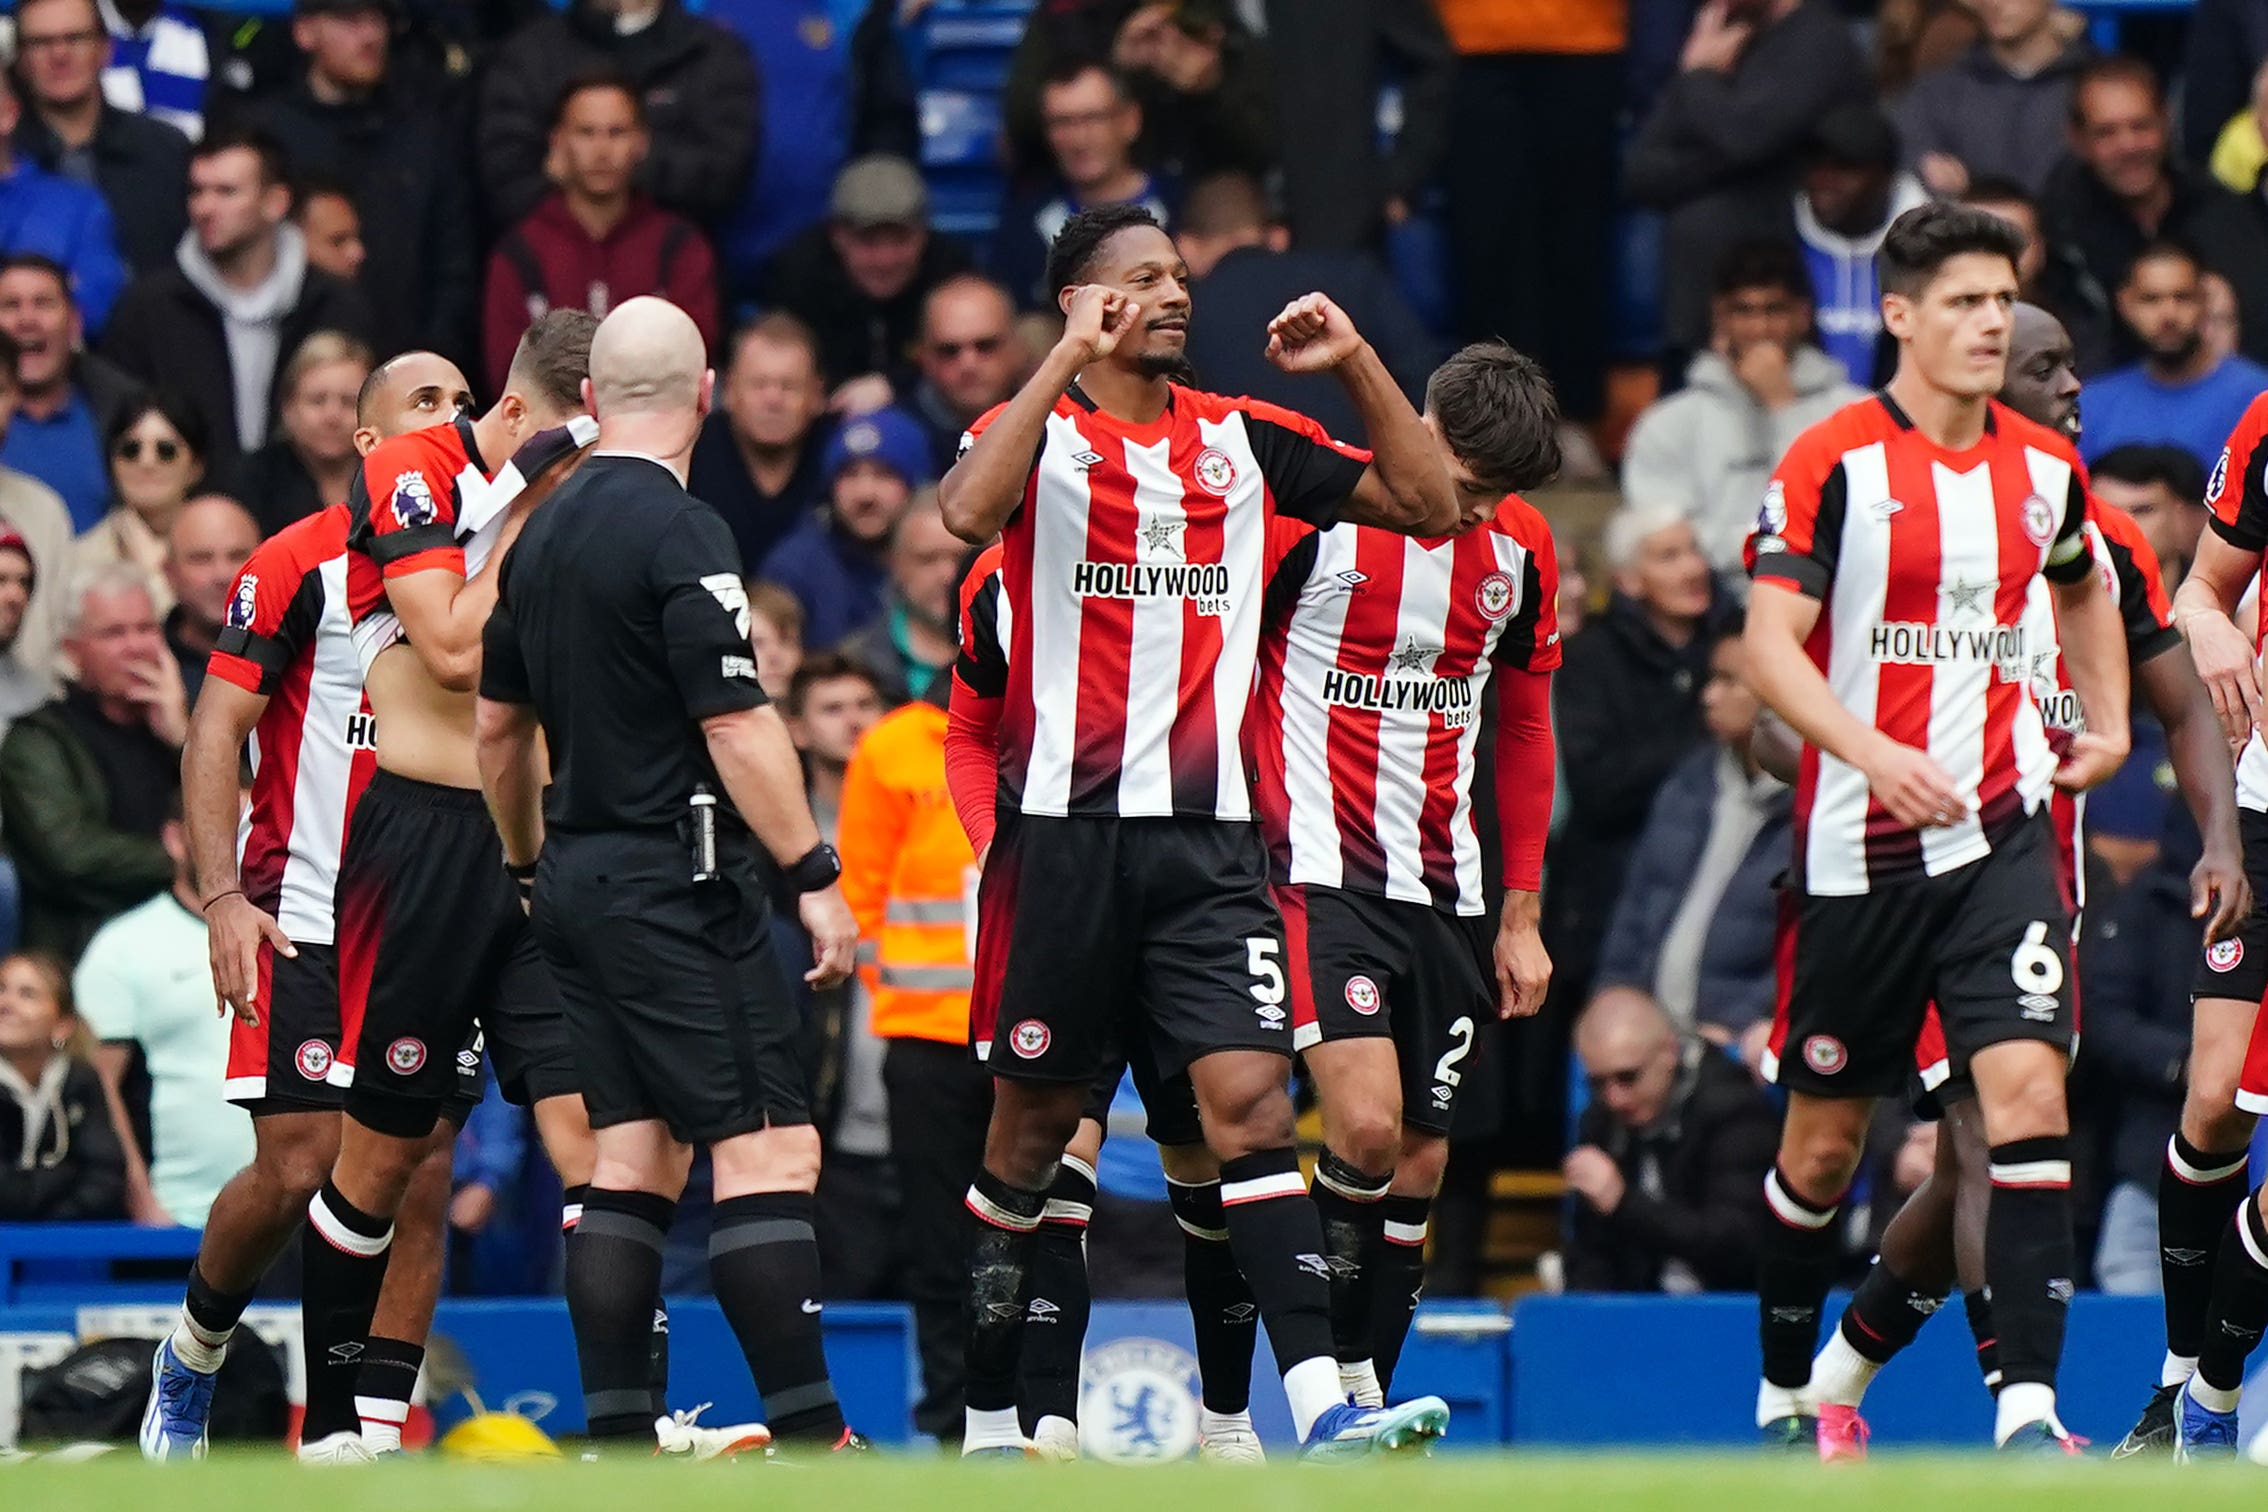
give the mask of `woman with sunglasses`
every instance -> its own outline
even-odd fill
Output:
[[[168,536],[175,516],[203,479],[208,437],[205,424],[195,411],[170,394],[143,393],[121,407],[107,428],[105,451],[112,490],[111,507],[103,519],[79,537],[75,557],[79,570],[116,560],[140,566],[148,573],[160,616],[171,610],[174,597],[163,576]]]

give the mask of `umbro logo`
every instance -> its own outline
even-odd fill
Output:
[[[1310,1253],[1295,1254],[1295,1262],[1299,1269],[1322,1279],[1328,1279],[1331,1273],[1330,1266],[1320,1254]]]
[[[1806,1307],[1774,1307],[1768,1310],[1771,1322],[1786,1324],[1800,1324],[1814,1321],[1817,1315],[1817,1309]]]
[[[2194,1267],[2203,1264],[2209,1253],[2206,1249],[2189,1248],[2168,1248],[2161,1249],[2162,1259],[2168,1264],[2179,1267]]]
[[[1894,498],[1885,498],[1869,506],[1868,512],[1876,519],[1886,520],[1903,511],[1906,505]]]
[[[1028,1304],[1028,1317],[1033,1320],[1050,1320],[1061,1311],[1060,1307],[1049,1299],[1042,1297],[1033,1297]]]
[[[356,1362],[364,1352],[365,1345],[358,1341],[350,1341],[330,1346],[327,1352],[329,1357],[334,1364],[348,1364]]]
[[[1074,466],[1083,471],[1090,469],[1104,460],[1102,455],[1089,449],[1076,454],[1070,459]]]
[[[1350,593],[1367,584],[1370,580],[1368,575],[1357,569],[1343,569],[1331,575],[1330,583],[1336,591]]]
[[[1256,1304],[1239,1302],[1229,1305],[1223,1309],[1222,1320],[1228,1323],[1248,1323],[1255,1317],[1257,1310]]]

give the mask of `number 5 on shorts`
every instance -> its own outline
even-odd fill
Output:
[[[1248,972],[1256,979],[1248,991],[1259,1004],[1268,1007],[1280,1006],[1286,995],[1286,981],[1281,965],[1275,958],[1281,947],[1278,940],[1267,937],[1247,937]]]

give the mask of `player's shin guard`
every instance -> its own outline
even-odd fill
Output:
[[[2158,1227],[2169,1374],[2179,1379],[2178,1361],[2193,1366],[2206,1338],[2207,1315],[2215,1288],[2216,1253],[2230,1231],[2230,1217],[2249,1189],[2247,1151],[2207,1152],[2191,1144],[2177,1132],[2170,1138],[2158,1188]]]
[[[1289,1146],[1245,1155],[1221,1163],[1221,1189],[1231,1249],[1256,1298],[1279,1370],[1283,1375],[1297,1433],[1303,1440],[1320,1413],[1345,1401],[1332,1349],[1329,1272],[1324,1258],[1321,1222],[1299,1171],[1296,1151]]]
[[[2233,1410],[2243,1381],[2246,1361],[2268,1326],[2268,1230],[2257,1199],[2243,1202],[2218,1246],[2208,1318],[2191,1390],[2203,1405],[2217,1411]]]
[[[1942,1304],[1945,1298],[1915,1288],[1896,1275],[1885,1261],[1878,1259],[1856,1290],[1828,1344],[1812,1366],[1812,1383],[1819,1402],[1858,1407],[1875,1372],[1915,1339],[1924,1323]]]
[[[650,1330],[661,1281],[664,1242],[675,1208],[674,1200],[657,1194],[592,1187],[585,1192],[583,1209],[567,1243],[565,1292],[574,1331],[589,1435],[594,1438],[624,1438],[652,1434],[655,1415],[650,1384]]]
[[[841,1438],[845,1425],[828,1372],[822,1341],[820,1263],[813,1224],[815,1197],[807,1192],[748,1194],[716,1203],[710,1242],[712,1288],[740,1344],[765,1405],[767,1422],[778,1441],[817,1441],[830,1447]]]
[[[1086,1266],[1085,1239],[1096,1193],[1095,1172],[1085,1161],[1066,1155],[1049,1189],[1034,1247],[1021,1358],[1020,1408],[1027,1436],[1045,1416],[1077,1421],[1079,1369],[1092,1300]]]
[[[1997,1144],[1990,1151],[1991,1196],[1986,1232],[1987,1277],[2003,1381],[1998,1400],[1996,1441],[2002,1442],[2029,1423],[2053,1419],[2055,1382],[2061,1355],[2076,1262],[2069,1193],[2070,1169],[2067,1137],[2049,1136]]]
[[[1980,1292],[1963,1293],[1964,1309],[1975,1347],[1975,1355],[1982,1382],[1989,1391],[1997,1396],[2002,1383],[1997,1338],[1989,1299]]]
[[[365,1447],[376,1453],[401,1449],[402,1434],[426,1351],[421,1344],[375,1336],[370,1338],[356,1377],[354,1403]]]
[[[1425,1254],[1431,1198],[1417,1195],[1390,1194],[1379,1204],[1383,1230],[1375,1278],[1371,1352],[1380,1388],[1388,1390],[1420,1300],[1424,1280]]]
[[[1187,1186],[1168,1179],[1169,1202],[1184,1239],[1185,1292],[1191,1312],[1205,1409],[1220,1416],[1234,1416],[1248,1411],[1253,1356],[1259,1321],[1259,1308],[1232,1251],[1219,1181]]]
[[[356,1209],[328,1180],[309,1204],[309,1220],[301,1235],[303,1274],[302,1328],[307,1378],[307,1401],[301,1440],[310,1444],[333,1434],[358,1431],[359,1419],[355,1408],[356,1382],[385,1273],[394,1229],[390,1221]]]
[[[1015,1408],[1022,1335],[1030,1293],[1030,1270],[1047,1194],[1015,1187],[981,1168],[964,1199],[975,1225],[969,1253],[969,1335],[965,1354],[967,1427],[963,1450],[1013,1446],[1021,1440]]]
[[[1822,1206],[1798,1197],[1776,1166],[1765,1178],[1767,1210],[1763,1223],[1758,1266],[1759,1332],[1764,1382],[1781,1393],[1801,1393],[1810,1383],[1811,1362],[1817,1343],[1819,1314],[1833,1278],[1838,1248],[1836,1226],[1841,1196]]]
[[[1341,1367],[1360,1367],[1367,1376],[1372,1366],[1372,1321],[1379,1250],[1383,1247],[1382,1201],[1390,1185],[1391,1173],[1368,1174],[1326,1148],[1318,1160],[1310,1190],[1322,1225],[1325,1257],[1330,1271],[1330,1301],[1334,1354]]]

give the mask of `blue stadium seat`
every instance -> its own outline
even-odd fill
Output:
[[[990,233],[996,222],[1004,184],[1001,168],[1002,97],[1012,54],[1029,21],[1030,0],[992,0],[955,4],[941,0],[924,11],[904,33],[908,62],[918,90],[922,169],[932,191],[933,225],[948,233],[976,239]]]
[[[200,1231],[186,1228],[150,1229],[123,1222],[0,1223],[0,1307],[29,1306],[51,1301],[114,1303],[177,1299],[189,1262],[195,1258]],[[136,1262],[161,1277],[119,1278],[113,1271],[118,1264]]]

